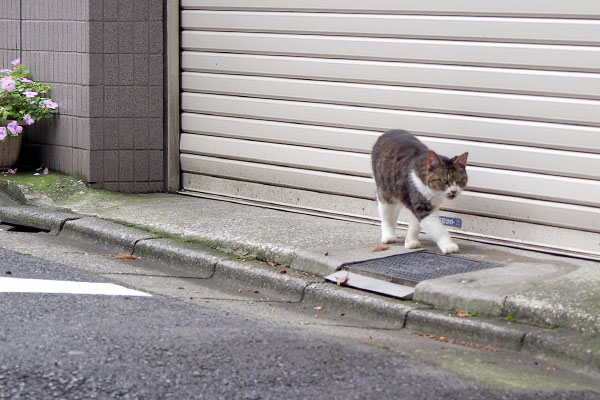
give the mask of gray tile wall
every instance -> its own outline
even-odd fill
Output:
[[[163,0],[3,0],[0,4],[0,21],[5,28],[5,34],[0,39],[0,68],[10,67],[10,61],[20,56],[23,64],[30,68],[33,79],[48,83],[52,88],[52,98],[59,103],[60,114],[57,118],[27,128],[21,161],[32,164],[45,164],[51,169],[79,175],[95,187],[128,192],[152,192],[164,190],[163,177]]]
[[[2,0],[0,3],[0,22],[2,26],[2,33],[0,36],[0,69],[12,67],[10,62],[19,56],[20,40],[20,11],[19,0]]]

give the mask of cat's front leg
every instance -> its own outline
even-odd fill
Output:
[[[406,249],[415,249],[421,247],[421,243],[419,239],[420,228],[420,224],[418,218],[411,213],[409,213],[408,229],[407,232],[404,244]]]
[[[381,242],[385,244],[394,243],[396,240],[395,230],[400,209],[400,204],[382,202],[378,200],[378,209],[381,220],[381,229],[382,233]]]
[[[433,212],[420,221],[421,226],[434,240],[439,248],[444,254],[456,253],[460,250],[458,246],[451,238],[447,230],[442,224],[437,213]]]

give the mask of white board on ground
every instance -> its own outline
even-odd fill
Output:
[[[411,299],[416,288],[393,283],[379,279],[369,277],[350,272],[346,270],[340,270],[325,277],[326,280],[337,283],[337,278],[339,278],[343,281],[343,285],[359,289],[391,296],[403,299]]]
[[[130,289],[111,283],[86,282],[34,279],[30,279],[6,277],[7,278],[0,278],[0,293],[39,293],[62,294],[77,294],[100,295],[123,296],[134,296],[149,297],[150,295],[143,292]]]

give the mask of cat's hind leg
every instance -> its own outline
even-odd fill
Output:
[[[459,252],[459,247],[451,238],[446,228],[442,225],[437,212],[432,212],[421,220],[420,224],[424,231],[430,235],[434,240],[439,248],[444,254],[455,253]]]
[[[381,242],[385,244],[392,243],[396,242],[395,228],[396,230],[397,221],[401,206],[400,203],[388,203],[377,200],[378,204],[378,209],[381,220],[381,229],[382,233]]]
[[[404,243],[405,248],[410,249],[415,249],[421,247],[421,242],[419,241],[420,225],[419,221],[415,215],[411,212],[409,212],[408,230],[406,236]]]

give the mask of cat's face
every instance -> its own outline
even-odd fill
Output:
[[[457,197],[466,186],[468,178],[466,171],[466,166],[468,153],[448,159],[443,159],[433,152],[429,152],[427,162],[428,170],[426,178],[426,183],[429,188],[436,193],[441,193],[445,197],[449,199],[453,199]]]

